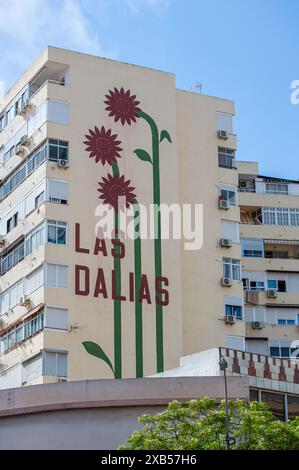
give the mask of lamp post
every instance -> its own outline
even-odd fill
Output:
[[[226,440],[225,438],[226,444],[226,450],[229,450],[230,441],[229,430],[229,419],[228,404],[227,385],[227,379],[226,370],[228,366],[227,362],[223,356],[222,355],[219,362],[220,370],[221,371],[223,371],[224,377],[224,383],[225,399],[225,403],[226,423]]]

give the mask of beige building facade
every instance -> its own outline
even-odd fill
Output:
[[[286,357],[285,343],[298,339],[299,307],[298,264],[296,247],[299,242],[299,184],[294,181],[282,182],[259,176],[256,163],[235,162],[236,141],[233,126],[234,104],[230,101],[175,89],[175,75],[167,73],[50,47],[42,53],[5,96],[0,115],[0,251],[1,266],[0,289],[1,305],[0,328],[1,353],[0,364],[0,388],[75,380],[143,377],[178,367],[180,357],[210,348],[225,347]],[[135,222],[134,231],[145,228],[141,207],[183,205],[201,204],[203,209],[203,246],[197,250],[185,250],[185,238],[162,238],[161,219],[153,218],[157,238],[126,238],[119,227],[124,208],[114,206],[117,195],[122,197]],[[98,229],[101,202],[109,202],[113,210],[114,238],[106,238]]]

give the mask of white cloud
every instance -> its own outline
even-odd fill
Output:
[[[97,34],[92,33],[92,26],[81,8],[79,0],[0,0],[0,37],[3,44],[1,48],[0,67],[5,73],[0,78],[5,80],[8,75],[7,70],[16,67],[23,70],[47,45],[51,45],[78,50],[87,53],[101,55],[105,55],[101,43]]]
[[[153,9],[159,9],[164,8],[169,6],[170,0],[126,0],[129,11],[131,14],[135,14],[139,13],[140,10],[145,7],[149,7]]]

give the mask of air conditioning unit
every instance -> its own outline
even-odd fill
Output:
[[[30,299],[29,297],[25,295],[24,297],[23,295],[20,299],[20,306],[25,307],[27,308],[30,304]]]
[[[232,286],[233,282],[233,280],[232,279],[227,277],[223,277],[222,280],[222,286],[228,287]]]
[[[5,244],[5,237],[2,235],[0,235],[0,248],[4,246]]]
[[[20,146],[24,147],[28,147],[30,144],[30,139],[27,135],[23,135],[25,136],[22,136],[20,142]]]
[[[19,156],[23,156],[24,154],[24,148],[20,145],[22,144],[17,144],[15,148],[15,154]]]
[[[59,377],[58,380],[58,382],[63,382],[61,383],[66,382],[69,380],[65,377]]]
[[[22,104],[21,108],[18,110],[17,114],[23,116],[25,115],[27,111],[31,109],[32,105],[29,99],[25,100]]]
[[[258,321],[254,321],[251,323],[252,329],[261,329],[265,327],[265,322]]]
[[[232,315],[226,315],[224,319],[226,324],[230,324],[231,325],[235,323],[235,317]]]
[[[219,139],[223,140],[227,140],[229,137],[229,133],[227,131],[223,130],[218,130],[217,134]]]
[[[248,182],[244,180],[240,180],[239,184],[240,188],[247,188],[247,186]]]
[[[267,297],[270,298],[277,298],[277,290],[275,289],[268,289],[267,292]]]
[[[0,370],[1,370],[5,369],[6,365],[6,364],[3,358],[0,357]]]
[[[6,324],[4,319],[0,317],[0,330],[4,328]]]
[[[65,168],[69,168],[70,165],[68,160],[63,159],[59,159],[57,162],[58,167]]]
[[[219,209],[221,209],[228,210],[230,206],[229,203],[229,201],[225,199],[220,199],[219,197]]]
[[[228,248],[232,246],[232,240],[224,238],[221,238],[220,241],[220,245],[223,247],[228,247]]]

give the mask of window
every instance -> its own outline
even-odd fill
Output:
[[[42,353],[41,353],[22,363],[22,382],[25,383],[29,382],[42,375],[43,371],[42,370]]]
[[[67,288],[68,286],[68,266],[49,263],[47,263],[46,266],[46,287],[59,288]]]
[[[222,198],[227,201],[232,205],[236,205],[236,192],[234,191],[223,189],[221,189],[220,194],[221,198]]]
[[[275,289],[279,292],[286,292],[286,281],[284,280],[268,280],[267,283],[268,289]]]
[[[42,286],[44,282],[44,267],[40,266],[24,278],[24,290],[26,295],[29,295]]]
[[[49,220],[47,222],[48,231],[47,229],[48,236],[47,234],[47,242],[52,243],[66,245],[67,223]]]
[[[50,138],[49,143],[48,156],[49,160],[53,160],[56,161],[61,159],[64,160],[68,160],[68,143],[63,141],[51,139]]]
[[[234,168],[235,166],[235,151],[231,149],[223,148],[218,147],[218,161],[219,167],[230,168]]]
[[[20,387],[22,384],[22,369],[20,364],[7,370],[3,373],[0,376],[0,389],[4,389]]]
[[[8,177],[4,179],[0,185],[0,200],[4,199],[9,194],[18,186],[38,167],[47,159],[57,161],[58,158],[68,160],[68,143],[63,141],[54,140],[49,140],[40,145],[35,151],[26,158],[25,162],[15,169]],[[55,144],[50,144],[50,142],[55,142]]]
[[[270,356],[284,358],[288,358],[292,357],[292,354],[298,349],[295,347],[290,347],[293,342],[292,340],[278,340],[270,339],[269,342],[269,348]]]
[[[266,251],[265,254],[265,258],[280,259],[288,259],[288,252],[286,251]]]
[[[299,226],[299,209],[277,208],[263,208],[263,220],[264,224],[272,225],[293,226]]]
[[[47,114],[47,120],[61,124],[69,124],[69,104],[63,102],[50,100],[48,101]]]
[[[43,266],[41,266],[35,270],[27,276],[16,283],[4,291],[0,295],[0,313],[2,314],[19,304],[21,298],[24,294],[29,295],[37,289],[43,285]]]
[[[245,291],[264,291],[265,289],[265,282],[263,281],[252,281],[247,278],[243,278],[242,280],[243,284],[243,287]]]
[[[283,325],[288,326],[296,325],[296,321],[293,319],[282,319],[278,318],[277,320],[277,324],[279,325]]]
[[[240,260],[233,259],[227,258],[223,258],[223,276],[226,277],[230,278],[236,281],[239,281],[241,277],[240,270],[241,272],[240,265]]]
[[[232,205],[236,205],[237,203],[237,188],[235,185],[225,184],[221,183],[219,187],[219,197],[223,198],[222,199],[226,200]]]
[[[245,338],[241,336],[226,336],[226,346],[228,349],[232,349],[241,351],[245,351]]]
[[[237,222],[233,222],[221,220],[221,237],[227,239],[231,240],[234,243],[238,243],[240,242],[239,237],[239,223]]]
[[[230,315],[234,316],[237,320],[241,320],[243,319],[242,314],[242,308],[241,306],[231,305],[225,305],[225,314],[226,316]]]
[[[4,254],[1,258],[1,275],[5,274],[10,269],[21,261],[24,257],[24,240]]]
[[[36,334],[42,330],[44,325],[44,313],[43,311],[31,318],[11,328],[1,335],[0,336],[1,352],[4,353]]]
[[[66,331],[68,330],[68,310],[63,308],[53,307],[48,306],[46,307],[45,316],[45,327],[57,330]]]
[[[39,207],[44,202],[45,198],[46,180],[43,180],[34,190],[27,193],[25,197],[25,216],[26,216]]]
[[[19,299],[23,296],[24,290],[23,280],[21,280],[0,294],[0,313],[3,314],[9,310],[10,308],[14,308],[15,306],[19,304]]]
[[[55,376],[62,377],[67,377],[67,353],[63,352],[47,351],[43,351],[43,375]]]
[[[43,203],[45,199],[45,192],[43,191],[35,197],[34,204],[36,210],[42,203],[43,205]]]
[[[42,224],[38,226],[26,236],[25,244],[26,246],[26,255],[30,254],[37,249],[42,245],[45,243],[45,234],[44,223],[42,223]]]
[[[24,257],[36,250],[46,242],[64,245],[67,243],[67,224],[63,222],[53,221],[46,221],[27,234],[24,241],[22,241],[17,245],[8,251],[1,257],[1,274],[3,274],[21,261],[22,261]]]
[[[266,183],[266,193],[269,194],[288,194],[288,184],[274,183]]]
[[[216,114],[216,118],[217,130],[224,130],[230,133],[233,133],[233,116],[229,114],[218,112]]]
[[[264,253],[264,245],[263,240],[257,239],[242,239],[242,256],[245,257],[263,257]]]
[[[281,394],[269,392],[261,391],[261,401],[266,403],[274,415],[277,419],[284,420],[286,412],[285,407],[284,400],[284,396]]]
[[[49,179],[48,182],[48,187],[49,201],[54,203],[65,204],[67,203],[68,199],[68,182],[60,180]]]
[[[12,217],[7,220],[7,224],[6,231],[8,233],[14,228],[17,226],[18,222],[18,212],[16,212]]]

